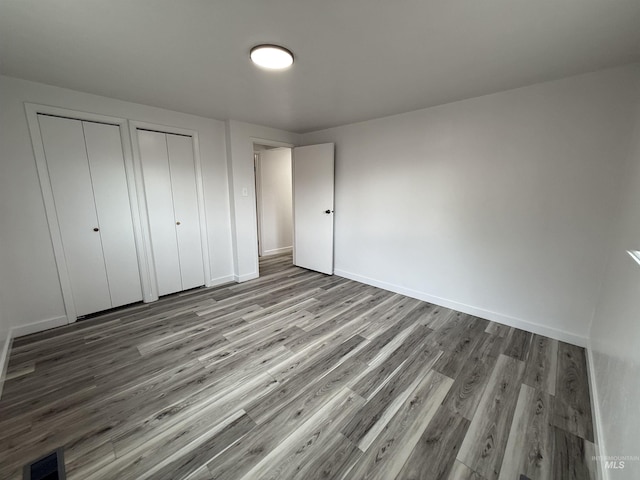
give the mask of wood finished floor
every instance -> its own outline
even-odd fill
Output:
[[[326,276],[291,266],[290,255],[263,258],[260,278],[249,282],[187,292],[14,341],[0,409],[0,479],[20,478],[22,465],[64,445],[68,479],[433,479],[595,479],[593,434],[584,349],[337,277]]]

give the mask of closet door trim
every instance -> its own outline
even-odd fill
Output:
[[[142,231],[147,260],[147,264],[150,278],[156,279],[156,274],[152,259],[152,250],[149,225],[141,157],[138,139],[138,130],[149,130],[161,133],[182,135],[192,138],[196,180],[196,189],[198,204],[198,211],[204,268],[205,286],[212,286],[207,225],[205,213],[204,188],[198,136],[198,132],[177,127],[130,120],[129,122],[130,136],[133,146],[133,158],[135,170],[136,184],[139,192],[138,203],[141,218],[146,219],[142,224]],[[154,301],[158,299],[157,283],[154,281],[150,283]]]
[[[118,126],[122,145],[125,171],[129,196],[137,257],[144,302],[151,301],[150,279],[143,272],[148,272],[142,233],[141,221],[137,205],[139,204],[134,173],[134,162],[128,128],[128,123],[126,119],[50,106],[29,103],[25,103],[25,108],[36,164],[48,224],[61,288],[67,323],[73,323],[78,319],[74,303],[69,272],[67,268],[61,234],[45,154],[38,118],[39,114],[61,117],[76,120],[103,123]]]

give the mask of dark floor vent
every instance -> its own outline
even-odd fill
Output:
[[[23,480],[66,480],[64,462],[63,449],[60,448],[52,452],[25,466],[23,472]]]

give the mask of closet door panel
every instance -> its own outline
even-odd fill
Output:
[[[120,131],[118,126],[83,121],[83,127],[97,213],[99,223],[107,275],[113,307],[124,305],[142,300],[142,293],[129,196],[125,171]]]
[[[139,130],[138,134],[143,173],[151,241],[159,295],[164,295],[182,290],[175,220],[173,207],[171,179],[167,147],[166,135],[161,133]]]
[[[193,288],[205,284],[200,225],[196,181],[196,176],[193,149],[193,138],[184,136],[167,134],[167,142],[171,174],[171,179],[180,264],[181,277],[183,289]]]
[[[82,125],[81,121],[40,115],[38,117],[55,205],[76,310],[76,314],[80,316],[111,308],[111,303],[100,233],[93,230],[100,227],[96,213],[95,205]]]

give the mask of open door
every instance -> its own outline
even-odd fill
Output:
[[[334,238],[333,232],[334,226],[333,212],[334,208],[334,143],[316,145],[293,148],[293,199],[294,221],[294,264],[301,267],[327,274],[333,274]]]

